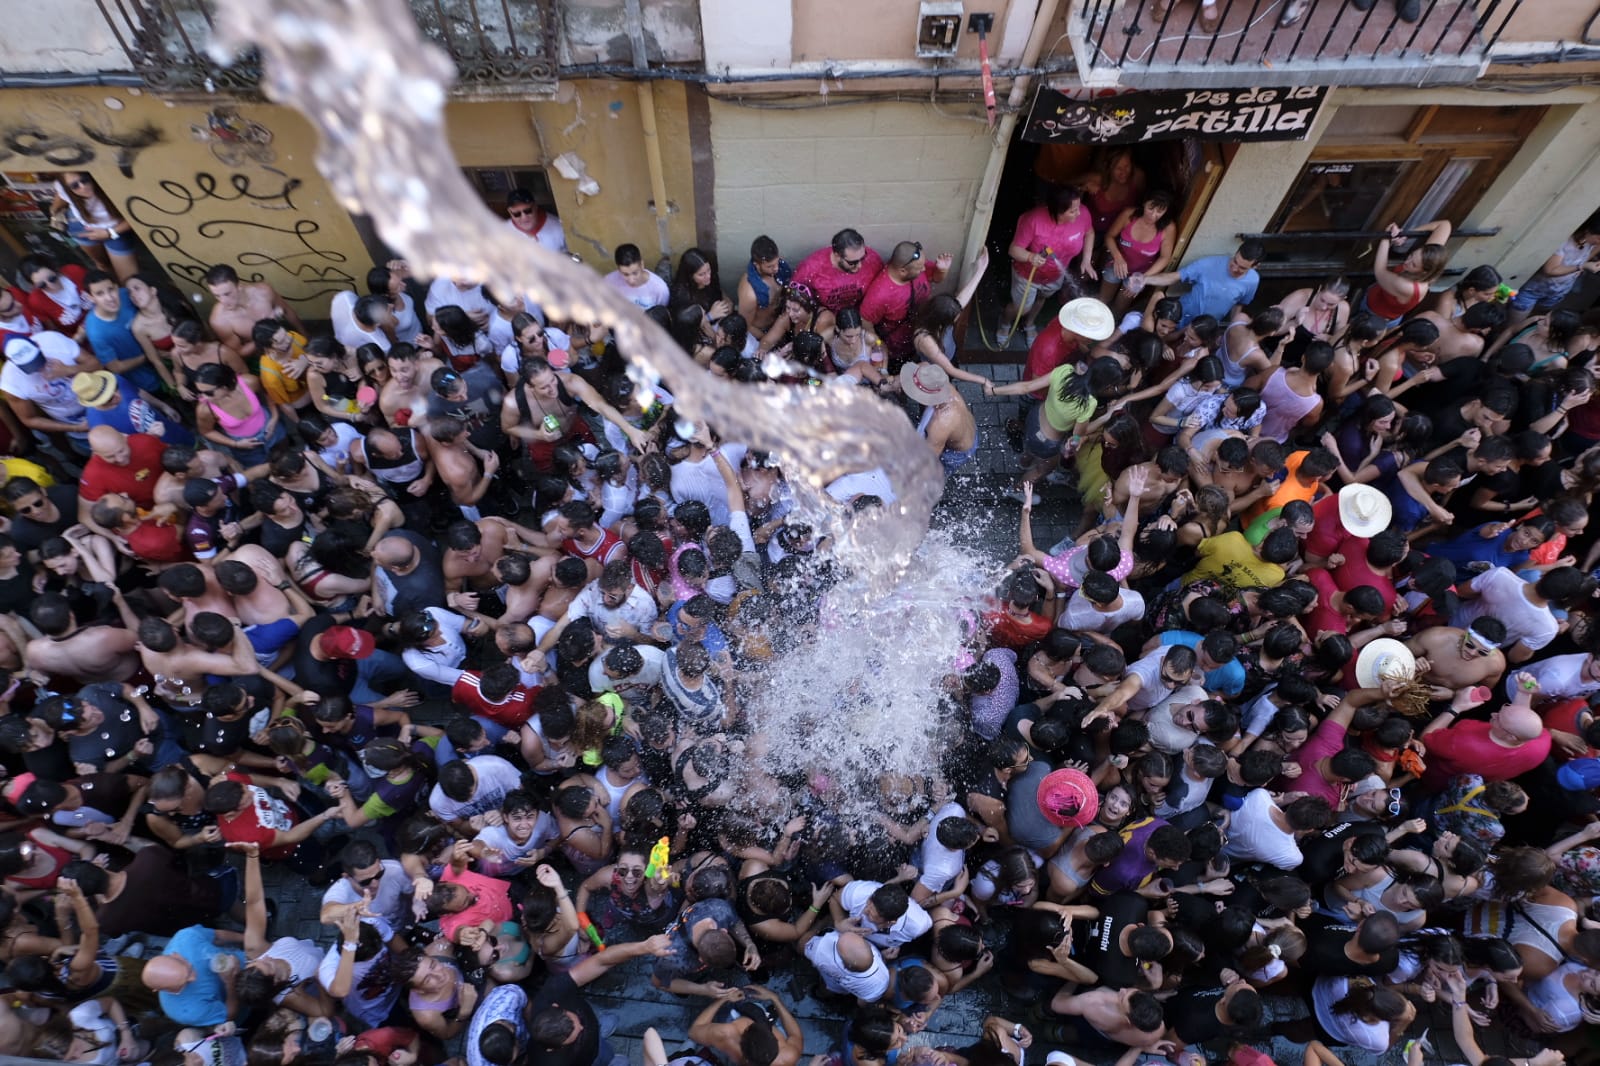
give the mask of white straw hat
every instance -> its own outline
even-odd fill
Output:
[[[1412,652],[1401,642],[1392,638],[1381,637],[1371,641],[1363,647],[1357,658],[1355,672],[1357,683],[1361,688],[1378,688],[1385,680],[1409,680],[1416,676],[1416,659]]]
[[[1361,538],[1369,538],[1388,528],[1392,517],[1392,506],[1386,495],[1368,484],[1349,484],[1340,489],[1338,499],[1339,518],[1344,528],[1350,535]]]
[[[1101,341],[1110,337],[1115,327],[1114,316],[1108,307],[1097,299],[1085,297],[1071,300],[1062,307],[1058,315],[1058,321],[1062,328],[1092,341]]]

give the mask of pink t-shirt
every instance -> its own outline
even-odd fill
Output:
[[[1042,253],[1049,247],[1052,256],[1039,266],[1033,276],[1037,284],[1050,284],[1062,277],[1062,265],[1071,262],[1082,253],[1085,242],[1093,240],[1093,223],[1089,212],[1080,207],[1076,218],[1054,222],[1047,207],[1041,205],[1023,214],[1019,219],[1013,243],[1035,253]],[[1013,260],[1013,268],[1018,275],[1026,277],[1032,268],[1027,264]]]
[[[870,247],[865,249],[865,258],[860,268],[853,273],[841,270],[833,265],[830,247],[825,246],[808,256],[801,264],[794,276],[795,283],[807,285],[816,296],[821,305],[836,313],[846,308],[857,307],[861,304],[867,290],[883,268],[882,258]]]
[[[1288,789],[1324,798],[1337,810],[1343,797],[1343,787],[1329,782],[1316,770],[1316,763],[1339,752],[1345,746],[1346,726],[1330,719],[1321,723],[1295,755],[1293,760],[1303,768],[1300,776],[1288,782]]]
[[[499,879],[478,874],[470,870],[457,873],[453,866],[448,866],[440,877],[442,881],[460,884],[477,895],[475,902],[463,911],[442,915],[440,919],[440,932],[451,941],[459,929],[469,925],[477,925],[488,919],[498,923],[511,920],[515,913],[509,897],[509,884]]]
[[[1474,720],[1461,722],[1425,736],[1427,772],[1424,777],[1425,786],[1436,790],[1442,788],[1452,776],[1464,773],[1476,773],[1487,782],[1512,779],[1540,766],[1551,750],[1551,737],[1547,731],[1528,743],[1512,748],[1496,743],[1490,736],[1491,725],[1487,722]]]

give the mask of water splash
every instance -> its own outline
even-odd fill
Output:
[[[897,585],[880,596],[861,577],[848,578],[828,593],[813,635],[776,660],[743,705],[755,730],[775,740],[754,754],[761,768],[776,778],[815,780],[819,773],[827,775],[847,816],[865,818],[873,801],[870,786],[881,773],[920,775],[936,771],[942,753],[960,733],[960,721],[942,722],[938,715],[946,676],[963,668],[976,624],[999,577],[999,567],[958,546],[950,530],[930,531]]]
[[[237,50],[253,45],[261,51],[267,95],[300,110],[321,134],[317,165],[347,208],[370,216],[383,240],[407,257],[419,274],[477,279],[504,293],[525,293],[556,318],[605,325],[651,384],[665,382],[686,418],[715,426],[722,435],[777,454],[792,477],[810,487],[824,529],[835,534],[842,554],[879,590],[889,587],[918,544],[943,485],[939,466],[900,412],[867,391],[742,384],[716,379],[693,362],[664,332],[590,270],[511,231],[485,208],[456,163],[444,129],[444,106],[455,69],[444,51],[423,39],[406,0],[222,0],[210,52],[223,63]],[[839,477],[882,466],[898,496],[866,547],[839,507],[821,498],[821,488]]]

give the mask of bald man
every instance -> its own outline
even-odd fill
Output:
[[[1443,712],[1424,730],[1421,738],[1426,748],[1427,770],[1424,785],[1437,791],[1457,774],[1476,773],[1486,782],[1513,779],[1539,766],[1549,754],[1553,740],[1530,703],[1538,690],[1538,681],[1531,673],[1519,672],[1513,678],[1517,692],[1512,701],[1489,717],[1488,721],[1457,721],[1461,710],[1454,707]],[[1466,702],[1458,696],[1457,704]]]
[[[156,487],[163,473],[160,460],[166,446],[159,438],[146,434],[125,434],[111,426],[101,425],[90,430],[88,436],[92,455],[85,465],[79,487],[79,520],[101,534],[109,532],[93,523],[91,513],[93,503],[109,493],[123,494],[132,499],[141,511],[148,511],[154,507]]]
[[[385,613],[395,616],[445,603],[445,588],[441,557],[437,548],[425,538],[409,530],[402,529],[389,531],[372,549],[372,560],[375,565],[375,590]]]
[[[233,982],[247,959],[233,944],[239,943],[240,934],[213,930],[197,925],[182,929],[170,939],[165,953],[150,959],[140,975],[144,984],[157,994],[163,1014],[181,1025],[208,1027],[219,1025],[239,1014]],[[232,960],[220,975],[213,968],[213,958],[222,955]]]
[[[886,995],[890,986],[890,972],[877,948],[858,933],[830,931],[807,941],[804,950],[806,957],[813,963],[827,988],[836,993],[853,995],[863,1004],[875,1003]]]
[[[869,285],[862,300],[860,311],[863,320],[871,324],[884,344],[890,372],[895,373],[914,353],[914,321],[917,311],[926,306],[932,294],[932,287],[943,280],[953,261],[950,255],[942,255],[930,266],[919,243],[906,241],[897,244],[885,268]]]

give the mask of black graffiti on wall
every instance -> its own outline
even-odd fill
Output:
[[[158,127],[148,123],[126,132],[94,127],[79,120],[77,133],[53,132],[36,123],[23,123],[0,130],[0,164],[20,157],[29,161],[39,161],[55,169],[66,169],[86,166],[100,157],[102,149],[109,149],[112,160],[124,177],[131,178],[135,162],[141,153],[163,141],[164,136]]]
[[[250,176],[234,172],[224,180],[208,172],[197,172],[190,184],[168,178],[157,183],[157,194],[131,196],[122,207],[125,216],[142,227],[148,246],[173,256],[162,264],[170,274],[198,285],[207,269],[221,261],[233,261],[247,280],[268,280],[283,298],[293,301],[312,300],[354,287],[355,279],[345,267],[349,258],[338,250],[319,246],[320,222],[302,214],[293,197],[302,184],[299,178],[284,178],[276,190],[255,187]],[[178,221],[217,204],[234,205],[235,214],[180,226]],[[252,250],[223,254],[200,243],[226,240]]]

